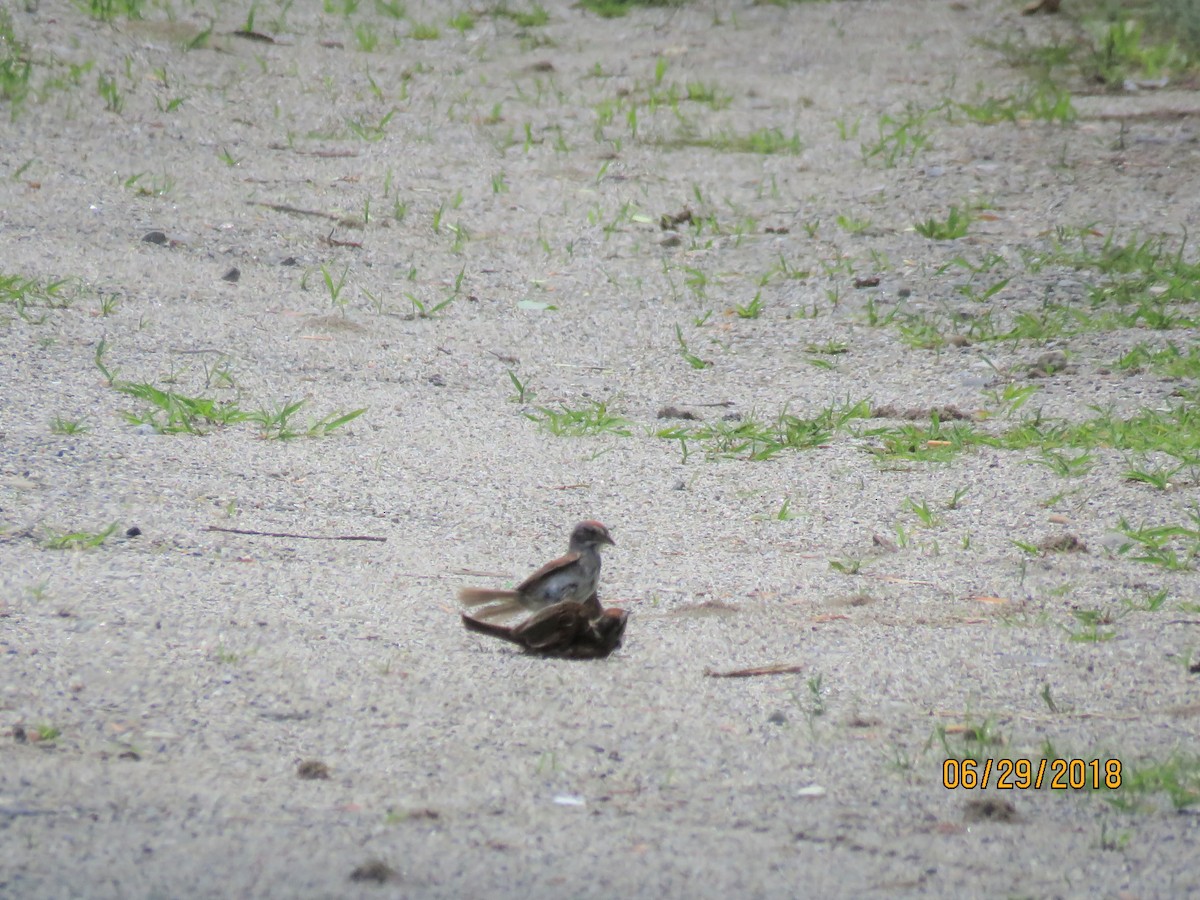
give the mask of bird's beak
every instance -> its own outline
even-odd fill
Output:
[[[604,542],[610,545],[615,546],[615,542],[611,537],[611,536],[606,533],[604,536]]]

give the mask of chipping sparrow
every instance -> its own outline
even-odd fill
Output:
[[[605,657],[620,646],[628,615],[627,611],[611,608],[597,612],[599,603],[564,601],[544,609],[515,627],[501,626],[462,614],[463,625],[469,630],[503,639],[522,646],[527,652],[548,656],[580,659]]]
[[[522,610],[539,611],[556,604],[571,601],[588,606],[594,617],[602,612],[596,593],[601,564],[600,545],[615,545],[606,527],[598,521],[586,520],[576,525],[571,534],[567,553],[537,570],[511,591],[475,588],[462,588],[458,596],[461,603],[473,607],[491,603],[477,615],[480,620],[514,614]]]

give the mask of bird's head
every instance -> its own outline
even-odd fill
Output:
[[[585,547],[592,546],[597,547],[604,544],[616,545],[607,528],[601,522],[593,520],[585,520],[576,525],[571,534],[570,541],[570,549],[574,551],[581,550]]]

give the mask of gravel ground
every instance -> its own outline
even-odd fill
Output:
[[[1136,561],[1118,524],[1187,524],[1199,501],[1194,471],[1165,492],[1125,479],[1132,454],[1103,445],[1061,470],[1040,451],[977,445],[936,462],[883,454],[880,429],[952,418],[994,435],[1033,415],[1071,423],[1174,407],[1196,381],[1115,366],[1136,345],[1194,347],[1197,328],[1109,327],[1039,340],[914,342],[921,321],[964,329],[989,314],[1006,327],[1055,303],[1084,309],[1102,274],[1064,264],[1054,242],[1091,246],[1200,229],[1200,101],[1184,90],[1076,97],[1077,122],[974,124],[944,104],[1017,93],[1025,77],[980,39],[1071,39],[1075,26],[997,2],[696,3],[608,20],[555,1],[544,25],[491,11],[460,34],[443,4],[320,14],[316,4],[195,4],[106,25],[67,2],[44,0],[8,13],[33,62],[34,93],[0,132],[0,273],[62,286],[0,307],[0,895],[58,897],[678,897],[894,896],[1181,897],[1200,892],[1196,779],[1198,597],[1196,572]],[[611,528],[601,598],[631,612],[624,647],[602,662],[543,660],[462,630],[454,598],[459,585],[508,586],[563,550],[572,523],[593,516]],[[947,789],[946,758],[1120,760],[1121,791]],[[252,420],[168,434],[133,384],[252,413],[304,403],[284,424],[302,435],[273,441]],[[876,411],[767,458],[663,429],[745,430],[789,414],[795,426],[859,403]],[[550,431],[545,411],[605,412],[614,429],[575,437]],[[965,237],[931,241],[912,228],[955,207],[974,211]],[[1146,780],[1156,765],[1183,774],[1175,799]],[[55,536],[103,533],[100,546],[58,550]],[[734,679],[712,675],[764,665],[791,670]],[[413,40],[417,24],[439,26],[437,39]]]

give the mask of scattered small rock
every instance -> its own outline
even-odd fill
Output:
[[[914,407],[900,410],[895,404],[886,404],[872,409],[872,418],[887,418],[917,421],[932,418],[935,413],[940,421],[971,420],[971,416],[953,405],[946,405],[927,408]]]
[[[132,538],[137,537],[142,535],[142,530],[137,526],[135,525],[128,528],[125,533],[125,537]]]
[[[664,213],[660,218],[660,228],[663,230],[674,230],[678,225],[691,223],[693,220],[693,214],[690,208],[686,207],[676,214]]]
[[[785,226],[768,226],[764,228],[764,233],[769,234],[785,235],[790,233],[790,229]]]
[[[880,276],[876,275],[855,278],[853,285],[856,289],[862,289],[870,287],[876,287],[880,284],[881,280]]]
[[[676,233],[671,233],[662,238],[660,242],[661,246],[670,248],[680,246],[682,242],[682,239],[680,235]]]
[[[535,72],[552,72],[556,70],[552,62],[548,60],[539,60],[529,66],[529,70]]]
[[[371,881],[382,884],[398,878],[398,873],[383,861],[378,859],[372,859],[356,867],[349,876],[351,880],[357,882],[366,882]]]
[[[769,724],[782,725],[787,723],[787,718],[784,712],[780,711],[775,711],[769,716],[767,720]]]
[[[221,280],[232,283],[237,283],[240,279],[240,270],[236,267],[231,267],[225,274],[221,276]]]
[[[447,384],[445,378],[440,374],[435,373],[428,378],[427,382],[432,385],[438,387],[443,387]]]
[[[877,602],[876,599],[865,593],[859,593],[832,601],[834,606],[853,608],[866,606]]]
[[[150,243],[158,245],[164,245],[168,243],[168,238],[164,232],[157,230],[153,230],[142,236],[142,242]]]
[[[13,727],[11,734],[16,742],[22,744],[27,743],[28,737],[26,732],[23,726],[18,725]]]
[[[893,541],[887,537],[878,533],[874,533],[872,539],[873,545],[887,552],[892,553],[898,552],[898,545]]]
[[[864,716],[856,714],[847,719],[847,725],[851,728],[873,728],[881,725],[882,721],[877,718]]]
[[[966,822],[975,822],[992,821],[1006,823],[1013,823],[1019,821],[1019,817],[1015,807],[1010,801],[990,798],[970,799],[965,804],[963,817]]]
[[[287,266],[292,267],[297,266],[300,264],[296,257],[293,256],[289,256],[281,260],[279,264],[282,266]]]
[[[1065,371],[1068,365],[1066,354],[1060,350],[1051,350],[1040,355],[1031,366],[1027,374],[1028,378],[1045,378],[1057,373]]]
[[[311,713],[306,711],[294,710],[270,710],[259,713],[262,717],[268,720],[281,722],[292,721],[305,721],[311,717]]]
[[[1087,553],[1088,549],[1085,543],[1078,537],[1069,533],[1045,538],[1037,544],[1037,548],[1044,553],[1060,552],[1067,553]]]
[[[672,405],[668,405],[661,408],[657,414],[657,418],[662,419],[671,419],[698,420],[699,416],[688,410],[682,409]]]
[[[126,750],[118,755],[118,759],[133,761],[141,761],[141,756],[136,751],[130,750]]]
[[[328,780],[330,777],[330,769],[326,764],[318,760],[305,760],[298,765],[297,772],[298,777],[304,780]]]
[[[1058,13],[1061,5],[1061,0],[1035,0],[1022,8],[1021,15],[1032,15],[1040,12],[1048,14]]]

